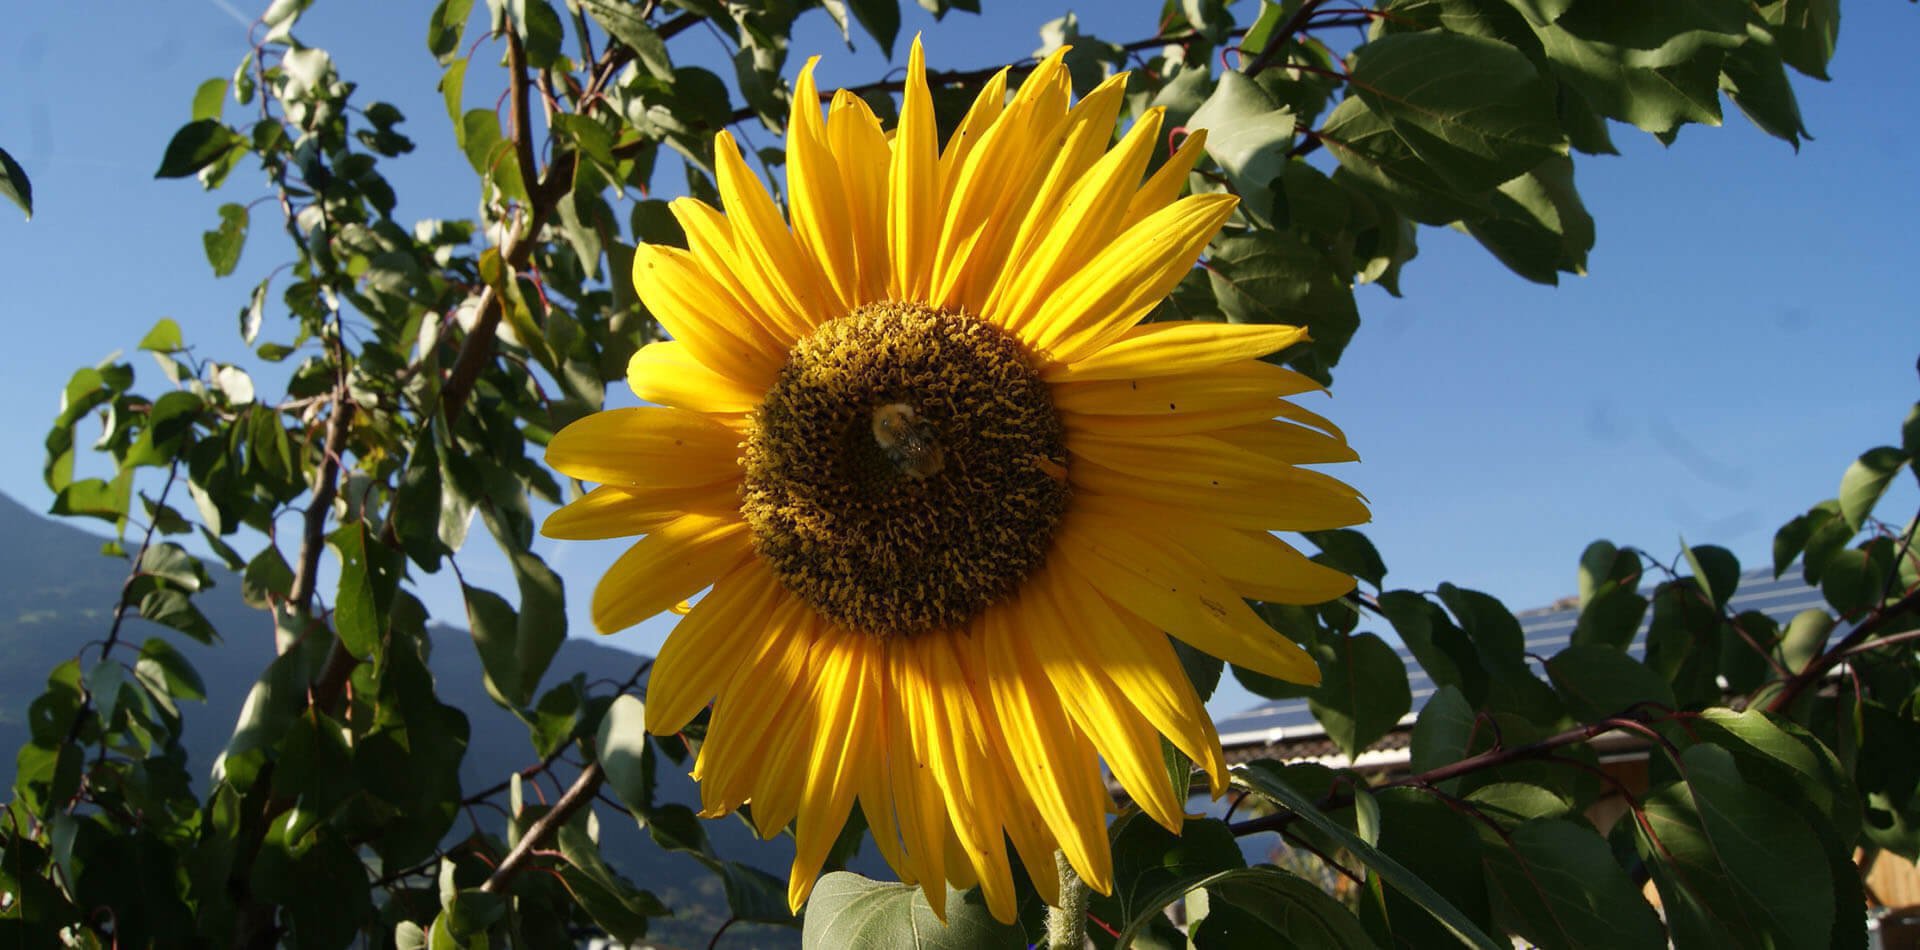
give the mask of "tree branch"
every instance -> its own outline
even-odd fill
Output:
[[[531,826],[507,856],[503,859],[480,889],[489,893],[500,893],[535,855],[551,835],[581,807],[592,801],[604,777],[604,772],[599,762],[595,762],[582,772],[554,806]]]
[[[1767,712],[1780,713],[1790,707],[1808,687],[1819,681],[1833,668],[1855,653],[1881,645],[1877,642],[1869,644],[1867,640],[1895,619],[1920,609],[1920,589],[1907,594],[1895,604],[1875,609],[1843,639],[1812,662],[1802,671],[1786,681],[1780,690],[1767,705]]]

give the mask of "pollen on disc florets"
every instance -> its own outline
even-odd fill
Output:
[[[756,552],[771,564],[788,588],[825,616],[849,629],[885,636],[960,629],[976,612],[1011,591],[1044,557],[1067,500],[1063,432],[1046,387],[1016,339],[978,319],[914,304],[872,304],[824,325],[797,343],[754,419],[746,450],[741,512],[752,528]]]

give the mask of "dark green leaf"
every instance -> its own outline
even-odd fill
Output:
[[[340,527],[327,538],[340,560],[340,576],[333,617],[343,645],[356,657],[375,656],[382,649],[387,628],[387,615],[400,579],[401,566],[395,553],[371,537],[367,526],[361,522],[351,522]]]
[[[1732,553],[1721,547],[1710,545],[1692,547],[1686,546],[1682,541],[1683,553],[1694,574],[1694,581],[1718,609],[1723,609],[1737,587],[1741,566]]]
[[[1289,352],[1290,360],[1303,372],[1324,382],[1360,323],[1349,282],[1338,275],[1319,251],[1293,238],[1263,228],[1216,238],[1207,262],[1207,274],[1221,312],[1236,323],[1283,323],[1308,326],[1314,341]]]
[[[1211,948],[1271,947],[1321,948],[1325,950],[1364,950],[1375,946],[1351,911],[1316,884],[1270,865],[1224,872],[1202,883],[1207,893],[1207,913],[1192,930],[1193,945],[1200,950]]]
[[[1490,196],[1491,214],[1464,221],[1465,229],[1510,269],[1529,280],[1550,285],[1558,284],[1558,272],[1585,275],[1587,255],[1595,241],[1594,224],[1574,186],[1572,160],[1555,154],[1530,171],[1504,183]]]
[[[641,8],[619,0],[580,0],[581,7],[616,39],[633,51],[640,64],[655,78],[669,82],[674,78],[673,68],[666,44],[640,15]]]
[[[22,209],[29,221],[32,216],[32,189],[30,179],[22,166],[4,149],[0,149],[0,196],[6,197]]]
[[[1779,642],[1779,658],[1785,668],[1791,672],[1803,671],[1811,661],[1823,653],[1835,624],[1834,619],[1826,610],[1810,608],[1799,612],[1788,624]]]
[[[901,25],[901,20],[898,0],[848,0],[848,5],[861,26],[880,44],[883,54],[890,60],[893,54],[894,45]]]
[[[1520,50],[1499,41],[1444,31],[1392,34],[1361,46],[1352,57],[1351,83],[1356,93],[1443,180],[1460,192],[1472,193],[1494,188],[1541,165],[1565,142],[1557,117],[1554,86]]]
[[[1487,842],[1481,853],[1499,917],[1517,934],[1541,948],[1665,948],[1666,936],[1657,915],[1615,861],[1608,845],[1588,826],[1552,817],[1524,822],[1501,839]]]
[[[1523,655],[1525,648],[1523,631],[1511,612],[1497,599],[1484,593],[1443,583],[1438,592],[1441,600],[1458,620],[1461,627],[1474,642],[1489,668],[1518,665],[1524,662]]]
[[[1720,123],[1719,80],[1722,53],[1717,49],[1700,49],[1697,41],[1688,56],[1667,55],[1653,56],[1609,41],[1610,32],[1591,20],[1607,19],[1615,25],[1633,23],[1638,17],[1662,24],[1665,18],[1648,15],[1649,3],[1638,0],[1632,3],[1590,4],[1598,13],[1572,28],[1567,18],[1537,31],[1557,74],[1582,94],[1583,99],[1597,112],[1656,134],[1670,134],[1685,122]],[[1672,3],[1669,8],[1680,9],[1691,4]]]
[[[205,699],[205,684],[191,663],[164,639],[156,637],[147,639],[142,645],[135,669],[136,674],[151,683],[164,684],[167,694],[174,698]]]
[[[1125,929],[1134,928],[1210,876],[1226,870],[1243,868],[1246,863],[1225,823],[1211,820],[1189,820],[1178,835],[1166,830],[1144,814],[1134,810],[1116,820],[1111,830],[1115,889],[1111,896],[1096,896],[1091,906],[1094,914]]]
[[[1772,30],[1781,58],[1799,72],[1820,79],[1828,79],[1826,67],[1834,52],[1840,21],[1840,0],[1781,0],[1763,7],[1763,13]]]
[[[1841,513],[1849,527],[1856,531],[1862,527],[1893,477],[1908,464],[1909,459],[1902,450],[1881,445],[1862,454],[1847,470],[1841,481],[1838,498]]]
[[[1019,927],[994,920],[977,891],[948,891],[944,926],[917,886],[875,882],[848,872],[833,872],[822,877],[814,889],[804,917],[803,948],[887,947],[902,950],[991,950],[995,948],[1025,950],[1027,942]]]
[[[1236,779],[1304,820],[1315,829],[1339,842],[1389,885],[1420,906],[1444,925],[1454,938],[1483,950],[1498,950],[1502,945],[1485,934],[1424,880],[1351,831],[1333,821],[1285,782],[1277,762],[1258,761],[1234,767]]]
[[[1722,68],[1722,85],[1742,111],[1759,128],[1798,147],[1800,138],[1808,134],[1793,90],[1778,51],[1764,30],[1753,28],[1747,42],[1727,52]]]
[[[219,121],[212,119],[199,119],[181,127],[167,146],[161,163],[155,174],[155,178],[179,178],[191,176],[220,160],[234,149],[243,147],[244,141]]]
[[[1305,532],[1304,536],[1322,551],[1316,560],[1368,582],[1378,590],[1382,587],[1387,569],[1377,549],[1365,535],[1352,529],[1339,529],[1328,531]]]
[[[428,48],[443,65],[449,62],[458,48],[466,23],[470,16],[473,0],[441,0],[436,5],[429,22],[427,37]]]
[[[1427,701],[1413,727],[1410,740],[1410,770],[1416,773],[1422,773],[1466,758],[1472,750],[1479,722],[1474,711],[1457,687],[1449,685],[1439,687]],[[1443,789],[1449,789],[1458,782],[1443,783]]]
[[[1631,644],[1645,617],[1650,601],[1630,587],[1609,580],[1588,600],[1577,621],[1571,642],[1578,645],[1604,646],[1623,651]]]
[[[1405,664],[1389,645],[1373,633],[1333,639],[1314,650],[1322,671],[1322,685],[1309,696],[1310,709],[1345,755],[1355,757],[1394,728],[1411,709],[1411,697]]]
[[[669,911],[650,893],[638,890],[606,864],[600,853],[599,845],[581,829],[570,824],[560,827],[557,838],[568,865],[561,868],[561,875],[568,890],[596,922],[617,940],[636,942],[646,935],[649,917],[666,915]]]

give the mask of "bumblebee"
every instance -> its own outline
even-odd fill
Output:
[[[872,414],[871,429],[874,440],[888,459],[907,477],[917,481],[925,480],[944,468],[944,455],[931,425],[920,418],[914,407],[897,402],[877,406]]]

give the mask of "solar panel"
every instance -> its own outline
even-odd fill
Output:
[[[1324,730],[1312,714],[1305,699],[1274,700],[1217,720],[1216,726],[1223,745],[1230,747],[1268,744],[1324,735]],[[1826,607],[1820,591],[1804,583],[1797,572],[1775,579],[1769,568],[1744,573],[1727,609],[1732,614],[1755,610],[1784,625],[1802,610]],[[1580,614],[1578,606],[1533,609],[1517,614],[1527,653],[1546,657],[1569,645]],[[1389,629],[1383,634],[1407,668],[1414,710],[1418,711],[1436,690],[1436,685]],[[1644,658],[1647,631],[1652,617],[1649,609],[1627,650],[1634,658]]]

